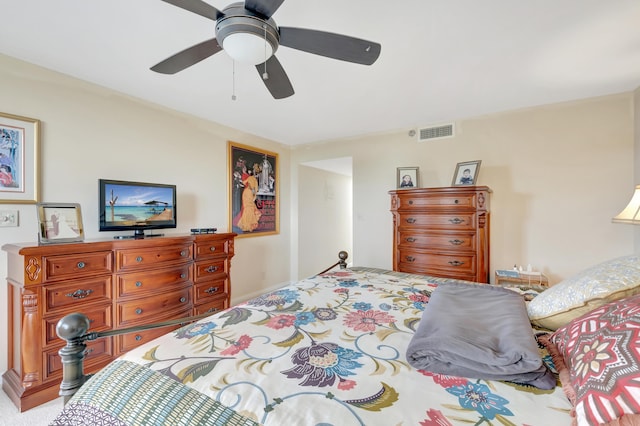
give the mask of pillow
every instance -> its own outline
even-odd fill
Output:
[[[640,293],[640,257],[636,255],[629,255],[607,261],[585,270],[572,277],[553,286],[539,295],[528,304],[527,308],[530,320],[534,324],[552,330],[567,324],[572,320],[608,302]]]
[[[540,339],[547,347],[552,356],[566,394],[574,406],[574,424],[580,425],[621,424],[640,425],[640,294],[606,304],[572,321],[549,336]]]

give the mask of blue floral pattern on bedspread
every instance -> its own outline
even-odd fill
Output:
[[[316,276],[264,295],[185,327],[125,354],[122,358],[145,365],[206,394],[244,415],[266,425],[435,425],[472,424],[530,425],[570,424],[570,405],[560,387],[547,391],[511,383],[445,376],[413,369],[405,360],[406,348],[419,322],[432,292],[450,280],[364,268],[353,268]],[[551,359],[540,348],[546,363]]]

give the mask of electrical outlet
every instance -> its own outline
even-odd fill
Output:
[[[18,210],[0,210],[0,227],[18,227]]]

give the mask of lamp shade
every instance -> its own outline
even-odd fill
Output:
[[[618,223],[636,224],[640,224],[640,185],[636,185],[634,193],[630,201],[626,207],[616,216],[612,220],[613,222]]]

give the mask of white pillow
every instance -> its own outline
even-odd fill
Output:
[[[590,311],[611,301],[623,298],[640,292],[640,257],[636,255],[629,255],[607,261],[587,269],[551,287],[534,298],[527,306],[529,317],[532,323],[551,330],[555,330],[581,315]]]

